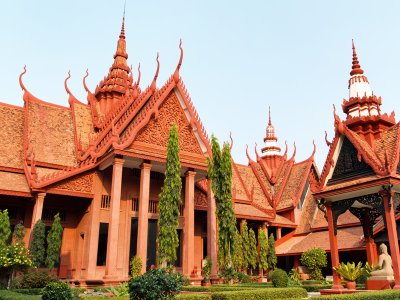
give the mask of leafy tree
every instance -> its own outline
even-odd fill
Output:
[[[177,230],[179,223],[179,206],[182,202],[181,197],[182,181],[180,175],[179,142],[178,129],[176,124],[173,124],[169,133],[167,153],[166,168],[164,183],[160,196],[159,207],[159,219],[158,224],[159,228],[158,245],[158,260],[160,265],[165,262],[170,265],[176,260],[176,250],[179,244],[179,240]]]
[[[274,270],[276,267],[277,263],[277,259],[275,249],[275,239],[272,233],[271,232],[268,242],[268,247],[269,249],[267,262],[270,269]]]
[[[259,268],[261,271],[262,272],[267,270],[268,266],[267,256],[268,252],[268,242],[266,234],[264,230],[260,228],[258,232],[259,252]]]
[[[253,270],[254,269],[255,269],[257,265],[257,244],[255,234],[253,230],[253,229],[250,228],[249,231],[249,262],[251,269],[251,275]]]
[[[36,223],[33,230],[32,235],[32,241],[30,246],[30,250],[32,257],[35,266],[40,267],[44,265],[45,261],[46,254],[45,247],[45,225],[41,219],[39,219]]]
[[[51,228],[47,236],[47,256],[45,262],[47,267],[51,269],[59,262],[61,245],[62,243],[62,237],[63,229],[61,224],[61,220],[58,213],[54,216],[54,220]]]
[[[10,221],[9,222],[8,210],[6,209],[2,211],[0,211],[0,249],[6,246],[8,242],[9,238],[11,234]]]
[[[25,247],[22,241],[24,234],[24,230],[23,226],[16,226],[14,243],[10,245],[8,243],[11,232],[10,224],[7,210],[2,211],[4,212],[0,212],[0,232],[3,234],[0,234],[0,269],[6,275],[7,279],[7,288],[10,288],[12,282],[15,274],[18,271],[22,271],[26,268],[32,266],[32,262],[30,258],[29,251]]]
[[[323,280],[322,271],[321,273],[321,268],[327,266],[327,255],[325,251],[323,249],[319,248],[312,248],[302,253],[300,261],[304,265],[309,269],[310,273],[310,278],[313,280]]]
[[[233,241],[235,236],[236,226],[236,220],[232,205],[232,163],[231,159],[230,148],[228,144],[224,144],[221,151],[218,141],[213,135],[212,138],[212,160],[208,160],[209,165],[208,174],[212,182],[212,189],[214,193],[216,204],[216,214],[219,228],[218,235],[218,252],[220,268],[223,269],[232,267],[232,256],[234,249]]]
[[[26,231],[24,226],[20,223],[18,223],[15,227],[13,232],[13,236],[12,239],[14,242],[15,243],[19,243],[23,245],[25,245],[24,241],[23,240],[25,235],[25,231]]]
[[[241,236],[242,236],[243,262],[243,266],[245,270],[245,272],[247,272],[247,268],[249,268],[250,262],[250,246],[248,230],[247,223],[245,219],[243,222]]]
[[[233,262],[233,266],[236,272],[241,272],[243,268],[244,263],[243,256],[243,246],[242,237],[237,229],[236,230],[234,242]]]

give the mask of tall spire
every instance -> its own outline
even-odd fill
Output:
[[[354,40],[352,40],[352,51],[353,55],[352,62],[352,68],[350,73],[349,86],[348,85],[349,91],[349,98],[358,98],[369,97],[373,95],[373,93],[369,83],[368,78],[364,75],[364,71],[361,67],[358,58],[355,47]]]
[[[262,148],[262,153],[266,155],[266,156],[279,155],[281,150],[278,146],[277,143],[278,138],[276,137],[275,132],[274,126],[272,125],[270,107],[269,108],[269,115],[268,124],[266,128],[266,137],[264,138],[265,146],[266,147]]]
[[[356,51],[354,41],[354,39],[352,39],[352,46],[353,54],[352,69],[350,73],[351,76],[358,74],[361,75],[365,72],[361,69],[361,67],[359,63]]]

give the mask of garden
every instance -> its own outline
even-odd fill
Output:
[[[140,258],[135,256],[131,259],[130,268],[131,279],[117,286],[86,289],[71,286],[66,282],[62,282],[54,275],[58,264],[63,230],[58,213],[54,217],[53,223],[46,237],[46,227],[40,219],[33,228],[29,250],[24,243],[25,229],[22,224],[17,224],[12,231],[7,210],[0,211],[0,288],[0,299],[40,299],[47,300],[98,299],[111,298],[115,299],[148,300],[179,299],[183,300],[208,299],[218,300],[229,299],[267,300],[272,299],[306,299],[310,297],[310,292],[317,292],[322,289],[330,289],[332,282],[324,280],[321,269],[327,265],[327,255],[324,250],[317,248],[310,249],[302,254],[300,262],[308,271],[311,280],[301,280],[299,271],[295,268],[288,273],[284,270],[277,268],[277,258],[275,252],[275,240],[272,234],[268,237],[263,229],[254,230],[244,221],[238,230],[232,205],[231,192],[231,182],[232,168],[229,144],[224,144],[221,150],[216,138],[212,137],[212,147],[213,159],[209,161],[209,172],[216,203],[216,215],[219,227],[218,236],[218,284],[210,284],[212,265],[211,258],[204,259],[202,271],[203,286],[192,286],[189,279],[174,270],[173,263],[177,259],[176,252],[179,241],[177,234],[179,207],[181,203],[181,184],[177,127],[173,125],[168,142],[167,165],[164,184],[159,200],[159,226],[157,256],[158,266],[141,275],[142,263]],[[336,272],[358,289],[365,289],[365,281],[373,268],[367,265],[349,263],[343,263],[335,268]],[[370,292],[314,298],[312,299],[346,299],[350,300],[375,299],[400,299],[400,292],[393,290]]]

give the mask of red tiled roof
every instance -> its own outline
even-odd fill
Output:
[[[234,203],[234,210],[235,214],[240,216],[242,217],[246,217],[264,219],[271,219],[272,215],[269,215],[262,211],[249,204],[238,203]]]
[[[295,223],[288,219],[280,215],[276,214],[275,217],[275,219],[270,222],[272,224],[270,225],[276,226],[291,227],[295,227],[296,225]]]
[[[293,202],[297,203],[300,199],[298,199],[301,195],[304,188],[305,178],[307,178],[309,173],[310,161],[305,161],[294,165],[291,169],[290,174],[283,189],[282,194],[277,205],[277,210],[282,209],[294,206]]]
[[[24,117],[24,113],[23,109],[0,103],[0,166],[22,169],[23,167],[23,135]]]
[[[346,212],[340,215],[337,222],[337,226],[338,225],[359,224],[359,219],[353,215],[350,211],[346,211]],[[317,212],[314,220],[312,224],[312,229],[321,228],[327,227],[329,225],[324,217],[323,211],[322,213],[317,207]]]
[[[26,178],[24,174],[16,173],[4,172],[0,171],[0,190],[4,190],[21,192],[25,192],[29,193],[30,191]]]
[[[329,237],[328,230],[323,230],[325,231],[312,232],[307,235],[294,236],[290,239],[288,241],[284,242],[276,247],[276,251],[277,255],[300,254],[309,249],[317,247],[322,249],[326,251],[330,251]],[[348,250],[356,248],[362,248],[366,246],[362,238],[363,234],[362,226],[353,227],[338,229],[337,237],[338,245],[339,250]]]
[[[87,105],[78,102],[74,102],[73,107],[72,105],[73,111],[75,124],[77,139],[81,142],[82,149],[86,149],[89,145],[89,134],[93,133],[93,124],[91,112],[91,108]]]
[[[65,166],[72,166],[76,164],[76,159],[74,133],[72,118],[70,109],[57,106],[37,101],[28,101],[27,105],[28,123],[28,153],[33,151],[36,161]]]
[[[309,191],[306,196],[306,198],[303,204],[302,211],[298,227],[296,229],[296,234],[298,234],[310,232],[311,228],[311,227],[316,210],[318,210],[316,202],[315,202],[311,192]]]

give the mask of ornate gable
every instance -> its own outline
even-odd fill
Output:
[[[358,178],[364,176],[376,174],[373,170],[362,158],[358,153],[358,151],[346,137],[343,137],[343,141],[337,161],[331,178],[328,181],[327,185],[331,185],[342,182],[348,180]]]
[[[180,151],[194,154],[203,155],[203,152],[195,135],[192,129],[192,127],[183,109],[175,92],[171,92],[160,108],[157,116],[149,121],[147,125],[139,132],[133,144],[144,143],[148,146],[155,146],[154,149],[161,147],[166,148],[168,140],[169,129],[173,123],[177,123],[179,134],[179,141]]]

